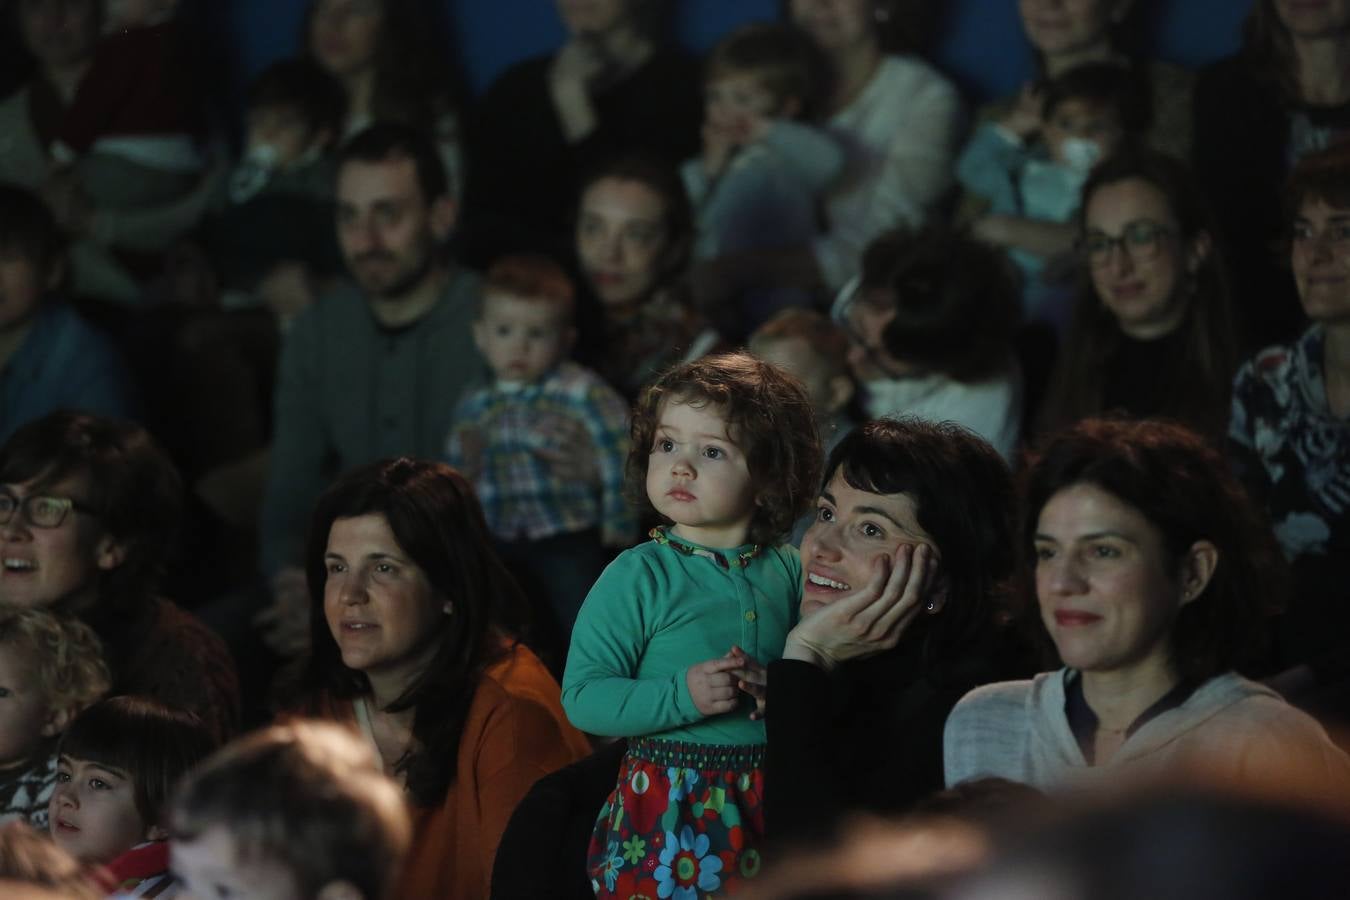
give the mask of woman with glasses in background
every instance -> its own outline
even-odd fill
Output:
[[[1233,328],[1225,277],[1207,213],[1190,173],[1182,163],[1152,151],[1130,148],[1114,155],[1097,166],[1082,189],[1080,245],[1087,276],[1075,302],[1070,326],[1038,423],[1045,432],[1103,412],[1114,411],[1137,417],[1175,418],[1212,438],[1222,435],[1226,427],[1230,381],[1235,365]]]
[[[861,276],[846,285],[835,302],[832,315],[850,338],[849,363],[861,389],[862,408],[867,418],[910,416],[931,421],[951,421],[969,428],[994,446],[1006,461],[1012,459],[1020,436],[1022,379],[1011,344],[1019,319],[1019,301],[1012,269],[999,250],[955,231],[934,227],[914,234],[903,228],[884,233],[870,244],[863,256]]]
[[[235,665],[223,642],[192,615],[158,594],[159,583],[170,561],[183,503],[181,479],[166,455],[140,426],[127,421],[73,412],[57,412],[19,428],[0,448],[0,602],[19,607],[44,608],[78,617],[97,632],[113,677],[112,694],[141,694],[198,715],[220,740],[239,726],[240,703]]]

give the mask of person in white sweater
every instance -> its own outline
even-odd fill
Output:
[[[1192,431],[1158,421],[1087,420],[1051,439],[1027,472],[1023,552],[1033,567],[1040,618],[1065,667],[1028,680],[977,687],[957,704],[944,732],[944,766],[947,785],[995,775],[1054,792],[1117,783],[1123,774],[1174,775],[1181,772],[1258,785],[1296,771],[1328,796],[1342,796],[1350,782],[1350,763],[1315,720],[1287,704],[1278,694],[1235,673],[1235,666],[1251,659],[1277,591],[1279,561],[1270,530],[1260,523],[1220,455]]]

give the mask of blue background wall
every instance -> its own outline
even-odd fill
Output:
[[[1020,31],[1015,0],[929,0],[950,6],[946,27],[933,53],[941,66],[958,80],[973,102],[1009,92],[1031,73],[1031,56]],[[519,60],[559,46],[565,34],[550,0],[445,0],[446,21],[452,31],[454,52],[473,92],[479,92],[505,67]],[[1135,0],[1149,28],[1148,43],[1157,57],[1196,66],[1231,52],[1237,47],[1241,22],[1250,0]],[[232,69],[241,81],[268,63],[296,51],[306,0],[239,0],[217,5],[216,0],[203,0],[224,15],[217,22],[220,36],[230,36],[233,49]],[[679,42],[692,50],[703,53],[729,28],[744,21],[776,17],[779,0],[677,0]]]

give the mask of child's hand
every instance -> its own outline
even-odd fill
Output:
[[[735,671],[741,667],[740,661],[729,655],[724,657],[703,662],[690,667],[686,673],[686,682],[692,699],[699,712],[707,717],[733,711],[740,701]]]
[[[1024,141],[1036,134],[1042,126],[1043,92],[1038,84],[1032,82],[1024,85],[1012,109],[1001,121],[1002,125]]]
[[[741,647],[733,645],[727,657],[737,660],[738,668],[732,672],[737,677],[737,689],[755,699],[755,708],[750,714],[751,720],[759,720],[765,717],[767,698],[767,671],[765,666],[749,655]]]

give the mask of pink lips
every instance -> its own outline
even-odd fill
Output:
[[[1054,617],[1057,625],[1064,627],[1073,627],[1091,625],[1101,620],[1101,616],[1085,612],[1072,610],[1055,610]]]
[[[673,489],[667,492],[667,496],[679,502],[689,502],[696,499],[695,495],[687,491],[680,489]]]

